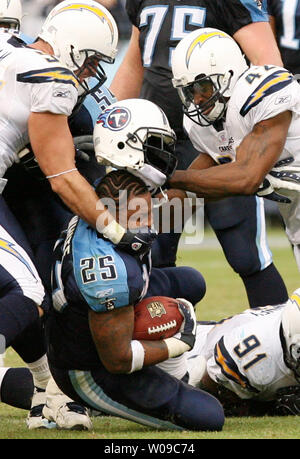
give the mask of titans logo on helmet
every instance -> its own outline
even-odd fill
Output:
[[[116,108],[106,110],[98,116],[97,124],[102,124],[104,128],[107,128],[114,131],[119,131],[126,127],[130,121],[131,117],[130,111],[126,108],[120,107],[114,107]]]

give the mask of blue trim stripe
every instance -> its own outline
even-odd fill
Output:
[[[258,6],[258,2],[257,4],[255,0],[240,0],[240,1],[244,7],[248,10],[250,15],[253,22],[267,22],[270,20],[269,19],[266,8],[266,2],[263,0],[261,2],[261,10]]]
[[[96,409],[111,415],[116,416],[135,422],[157,429],[178,430],[182,431],[182,428],[172,423],[149,416],[128,408],[125,406],[113,400],[106,395],[102,389],[96,382],[89,371],[70,370],[68,373],[74,389],[84,402]]]
[[[259,258],[261,266],[261,270],[262,270],[269,266],[272,262],[272,253],[268,245],[266,233],[265,217],[264,202],[263,198],[256,197],[256,217],[257,223],[256,244]]]

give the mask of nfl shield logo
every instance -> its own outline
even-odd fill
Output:
[[[152,302],[146,306],[150,314],[151,318],[160,317],[164,314],[166,314],[166,311],[162,303],[158,301],[154,301],[156,302]]]

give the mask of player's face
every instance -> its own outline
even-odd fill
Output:
[[[194,104],[200,106],[204,104],[212,97],[213,93],[213,85],[211,81],[207,80],[204,80],[199,82],[195,82],[192,87]],[[207,108],[207,110],[202,113],[206,114],[210,112],[213,107],[213,104],[212,106]]]
[[[152,203],[151,194],[148,192],[143,194],[136,196],[132,194],[128,196],[127,205],[126,205],[124,200],[124,205],[119,208],[119,217],[118,221],[125,227],[131,230],[135,230],[142,227],[146,227],[151,228],[153,223],[152,208]]]
[[[102,57],[98,54],[94,54],[92,55],[87,57],[84,62],[81,68],[80,69],[75,71],[75,73],[81,83],[86,79],[95,76],[97,69],[97,67]]]

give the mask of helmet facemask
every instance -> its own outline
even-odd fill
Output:
[[[208,126],[212,124],[223,117],[225,113],[228,99],[224,95],[229,87],[232,74],[230,76],[226,81],[226,87],[224,84],[224,74],[213,74],[208,76],[204,75],[199,75],[193,82],[181,87],[177,87],[179,95],[183,104],[183,111],[192,121],[201,126]],[[200,104],[196,104],[194,100],[197,94],[206,98],[204,102]],[[208,113],[204,113],[210,109],[211,109]]]
[[[295,379],[300,383],[300,335],[297,341],[298,342],[291,343],[288,348],[287,342],[284,335],[283,327],[281,324],[280,331],[280,337],[283,350],[284,361],[287,367],[293,371]]]
[[[167,179],[171,177],[175,170],[177,165],[177,159],[174,154],[175,148],[175,137],[171,136],[169,132],[153,128],[147,128],[141,127],[132,134],[128,134],[128,138],[125,143],[131,148],[143,151],[144,155],[144,162],[156,169],[166,176]]]

